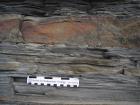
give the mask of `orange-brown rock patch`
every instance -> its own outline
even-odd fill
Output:
[[[0,15],[0,42],[17,42],[32,43],[53,44],[62,44],[83,45],[87,45],[95,47],[139,47],[140,45],[140,20],[138,17],[125,19],[119,19],[115,17],[109,16],[96,16],[76,17],[71,17],[67,18],[63,17],[51,18],[46,17],[42,18],[32,17],[23,17],[15,15]]]
[[[25,21],[23,24],[22,30],[23,36],[25,41],[29,42],[44,43],[64,43],[68,41],[73,40],[78,42],[81,40],[77,38],[80,37],[84,37],[88,35],[89,35],[89,33],[93,31],[96,32],[96,27],[95,23],[91,22],[83,22],[69,21],[59,22],[43,23],[39,23],[31,21]],[[81,38],[82,41],[85,38]]]
[[[0,17],[0,41],[2,41],[6,42],[4,41],[9,42],[21,42],[22,38],[20,31],[20,25],[21,19],[20,21],[19,16],[13,15],[9,16],[11,15],[3,15],[1,16]]]

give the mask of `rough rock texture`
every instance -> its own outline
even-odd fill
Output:
[[[31,20],[24,21],[21,30],[24,40],[28,42],[42,43],[53,44],[61,44],[80,45],[86,45],[98,47],[103,47],[107,46],[114,47],[120,46],[118,47],[139,47],[140,43],[139,41],[140,37],[140,29],[139,31],[140,25],[140,19],[138,18],[130,18],[126,20],[122,20],[115,17],[109,16],[88,16],[84,17],[78,17],[64,18],[64,19],[59,17],[59,18],[47,20],[47,18],[42,19],[38,19],[26,18]]]
[[[0,0],[0,105],[51,105],[83,105],[87,104],[94,105],[92,104],[101,105],[140,105],[140,0],[21,0]],[[28,75],[60,76],[67,77],[78,77],[80,81],[80,88],[72,88],[37,86],[26,85],[26,80]]]
[[[39,44],[0,44],[0,70],[6,71],[7,70],[11,71],[12,70],[19,72],[25,72],[30,74],[35,73],[50,74],[60,74],[71,75],[94,74],[98,73],[103,74],[119,74],[136,76],[140,76],[140,63],[139,65],[140,59],[140,49],[136,49],[118,48],[100,48],[82,47],[58,46],[46,46]]]
[[[21,42],[22,40],[22,36],[20,31],[21,17],[20,15],[10,15],[6,14],[4,15],[0,15],[0,41],[9,42]]]
[[[0,12],[3,13],[17,13],[26,15],[43,16],[53,16],[57,15],[61,16],[68,15],[66,16],[75,15],[84,15],[91,14],[89,15],[105,14],[114,15],[119,17],[136,16],[140,15],[140,1],[138,0],[21,0],[23,1],[17,0],[1,0],[0,3]]]
[[[139,8],[140,4],[139,0],[103,0],[73,0],[33,0],[25,0],[21,1],[17,0],[0,0],[0,10],[1,16],[0,21],[0,41],[3,42],[7,41],[14,42],[22,42],[24,38],[25,43],[33,43],[56,44],[79,45],[85,45],[97,47],[107,47],[105,46],[114,47],[139,47],[140,43],[139,38],[140,40],[140,18],[139,16],[140,10]],[[22,16],[16,15],[12,15],[14,13],[24,15]],[[1,15],[7,13],[9,15]],[[11,14],[11,19],[10,17],[9,13]]]
[[[84,16],[78,17],[80,16],[62,17],[52,17],[48,18],[46,17],[42,18],[36,17],[23,16],[15,14],[6,14],[4,15],[0,15],[0,41],[3,42],[18,42],[33,43],[56,44],[77,45],[86,45],[96,47],[128,47],[132,48],[135,47],[139,47],[140,43],[140,21],[139,17],[134,17],[128,18],[124,20],[117,18],[113,16]]]
[[[57,19],[53,21],[27,21],[23,22],[23,24],[21,30],[22,31],[24,40],[28,42],[45,43],[54,44],[58,43],[67,44],[67,43],[69,44],[73,43],[74,44],[87,44],[88,41],[85,40],[89,40],[85,38],[87,37],[88,39],[88,34],[90,35],[92,32],[93,36],[97,35],[96,31],[97,29],[96,21],[87,21],[75,19],[76,20],[70,19],[62,19],[60,18],[59,20]]]
[[[22,43],[15,44],[1,43],[0,46],[0,105],[47,105],[45,104],[52,105],[69,105],[129,105],[139,105],[140,101],[140,48],[135,49],[121,48],[99,48],[85,47],[51,46],[47,46],[40,44],[20,44]],[[48,86],[34,86],[26,84],[27,76],[29,75],[55,76],[68,77],[78,77],[80,81],[80,87],[78,88],[50,87]]]

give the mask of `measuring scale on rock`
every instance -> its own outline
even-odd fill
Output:
[[[61,87],[79,87],[79,79],[77,78],[61,77],[52,77],[38,76],[27,76],[27,84],[36,85],[44,85],[48,86]]]

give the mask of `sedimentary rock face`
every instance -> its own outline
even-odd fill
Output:
[[[140,18],[139,20],[140,12],[140,0],[25,0],[21,1],[17,0],[0,0],[0,12],[2,18],[0,18],[0,41],[21,42],[33,43],[56,44],[66,44],[83,45],[87,45],[96,47],[106,46],[115,47],[113,46],[126,47],[139,47],[140,32],[139,27],[140,29]],[[10,14],[19,14],[17,15],[9,15]],[[8,15],[3,15],[7,13]]]
[[[55,16],[55,15],[59,16],[63,16],[68,15],[66,16],[73,15],[84,15],[91,14],[89,15],[102,14],[106,14],[118,16],[129,16],[140,15],[140,9],[139,11],[140,5],[139,6],[140,1],[138,0],[21,0],[23,1],[17,0],[1,0],[0,3],[0,12],[3,13],[7,12],[8,13],[18,13],[26,15],[43,16]]]

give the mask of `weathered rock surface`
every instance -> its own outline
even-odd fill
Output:
[[[15,0],[9,1],[11,0],[2,0],[0,3],[0,10],[1,16],[0,21],[0,42],[22,42],[23,40],[28,43],[32,42],[33,43],[56,44],[79,45],[87,45],[97,47],[107,47],[105,46],[114,47],[139,47],[140,43],[139,38],[140,40],[140,22],[139,15],[140,11],[139,6],[140,3],[139,0],[118,0],[120,1],[112,0],[107,0],[101,1],[93,0],[95,1],[89,0],[58,0],[60,1],[54,0],[22,0],[24,1]],[[21,15],[12,15],[13,12]],[[6,13],[11,15],[2,15]]]
[[[59,103],[59,105],[66,105],[64,104],[75,105],[77,104],[82,105],[90,105],[88,104],[95,105],[126,105],[124,104],[131,105],[139,105],[140,101],[140,83],[139,85],[140,78],[136,77],[130,77],[119,75],[101,75],[97,74],[93,75],[84,75],[80,77],[80,88],[67,88],[59,87],[61,88],[56,88],[45,86],[35,86],[27,85],[26,82],[26,78],[27,74],[15,74],[11,72],[7,73],[6,72],[0,74],[0,94],[1,98],[0,99],[0,104],[3,105],[35,105],[39,104],[40,105],[44,105],[48,104],[55,105]]]
[[[21,30],[22,34],[23,32],[23,37],[25,41],[30,42],[39,43],[56,44],[60,44],[87,45],[97,47],[107,47],[105,46],[115,47],[119,46],[120,47],[139,47],[140,43],[139,44],[140,33],[140,29],[139,31],[140,25],[140,19],[138,18],[130,18],[126,20],[122,20],[115,17],[109,16],[85,16],[87,17],[82,17],[60,18],[62,17],[50,19],[45,18],[37,19],[31,17],[27,17],[27,21],[24,21]]]
[[[0,104],[19,105],[34,105],[38,104],[42,105],[49,104],[55,105],[59,103],[60,105],[65,104],[76,105],[74,104],[85,105],[89,104],[93,105],[97,102],[97,105],[107,105],[105,104],[114,105],[122,105],[125,103],[128,105],[139,105],[140,101],[140,68],[139,64],[140,60],[140,49],[116,48],[100,48],[84,47],[52,46],[48,46],[40,44],[17,44],[1,43],[0,46]],[[80,88],[70,88],[41,86],[37,86],[27,85],[26,82],[27,75],[57,76],[78,77],[80,80]]]
[[[22,36],[20,31],[20,27],[21,23],[20,24],[21,20],[21,16],[19,15],[10,15],[6,14],[4,15],[0,15],[0,41],[9,42],[21,42],[22,40]]]
[[[11,71],[25,72],[30,74],[34,73],[49,74],[64,74],[71,75],[90,74],[94,74],[98,73],[103,74],[120,74],[127,75],[140,76],[140,69],[139,65],[140,59],[140,50],[138,49],[113,48],[101,49],[97,49],[85,47],[84,48],[72,47],[54,47],[56,46],[51,47],[35,44],[30,45],[28,44],[12,44],[14,45],[8,44],[0,44],[0,70],[6,71],[7,70]]]
[[[45,104],[52,105],[64,104],[75,105],[95,104],[106,105],[140,105],[140,31],[140,0],[21,0],[0,0],[0,74],[0,105],[47,105]],[[80,80],[80,88],[58,88],[42,86],[31,86],[26,84],[26,79],[27,75],[62,76],[78,77]],[[39,44],[32,44],[37,43]]]
[[[56,19],[53,23],[53,20],[47,21],[28,21],[23,22],[23,24],[21,30],[22,31],[24,40],[28,42],[45,43],[63,44],[67,43],[87,44],[86,40],[86,36],[88,39],[88,33],[90,36],[91,32],[93,34],[93,38],[97,33],[96,32],[97,26],[95,22],[97,21],[87,21],[85,20],[81,21],[77,19],[74,20],[70,19],[61,19],[60,17],[60,20]]]
[[[61,17],[49,17],[51,18],[43,17],[45,18],[37,17],[31,17],[14,14],[7,14],[3,15],[0,15],[0,41],[3,42],[16,42],[33,43],[52,44],[56,44],[77,45],[83,45],[95,47],[129,47],[131,48],[136,47],[138,48],[140,44],[139,37],[140,39],[140,29],[139,31],[140,25],[140,20],[138,17],[128,18],[124,20],[115,17],[109,16],[81,16]]]
[[[21,0],[23,1],[17,0],[1,0],[0,3],[0,12],[3,13],[17,13],[25,15],[43,16],[53,16],[57,15],[62,16],[67,15],[65,16],[76,15],[84,15],[88,14],[92,15],[103,14],[107,14],[116,16],[120,17],[135,16],[139,16],[140,14],[140,1],[138,0],[58,0]]]

